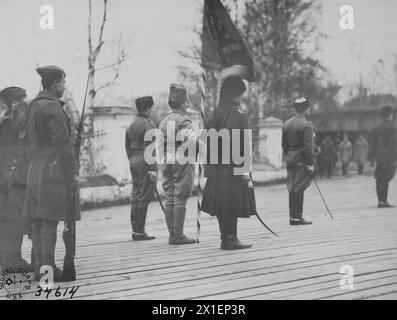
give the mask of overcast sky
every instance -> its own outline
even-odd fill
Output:
[[[116,104],[123,100],[140,95],[167,92],[169,84],[177,80],[177,66],[182,63],[178,55],[179,50],[186,51],[192,44],[195,38],[191,30],[195,26],[200,27],[201,21],[199,9],[201,2],[197,0],[109,0],[108,22],[104,37],[106,42],[102,57],[98,63],[98,67],[111,62],[117,47],[115,43],[121,34],[126,54],[126,59],[117,83],[104,100],[104,104]],[[81,103],[87,74],[87,32],[88,0],[0,0],[0,88],[12,85],[24,86],[28,91],[28,96],[33,97],[39,89],[39,78],[34,70],[37,65],[56,64],[64,68],[67,73],[67,83],[77,103]],[[344,85],[344,93],[351,83],[358,80],[361,74],[364,80],[376,86],[376,91],[397,93],[391,70],[392,53],[397,53],[397,21],[395,17],[397,10],[397,0],[349,0],[349,4],[353,6],[355,15],[355,30],[340,30],[339,25],[339,9],[346,1],[334,0],[332,1],[320,1],[323,5],[323,12],[319,20],[319,30],[327,34],[328,38],[322,42],[319,57],[330,70],[334,78]],[[54,30],[41,30],[39,24],[41,16],[39,8],[43,5],[51,5],[55,12]],[[102,0],[93,0],[95,10],[93,20],[100,21]],[[374,78],[375,66],[384,73]],[[101,84],[107,74],[99,75],[97,83]]]

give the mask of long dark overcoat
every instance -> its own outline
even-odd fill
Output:
[[[42,219],[56,221],[65,221],[67,204],[67,188],[71,184],[73,176],[78,173],[78,168],[75,157],[71,137],[71,130],[67,116],[62,107],[64,103],[56,97],[43,90],[32,102],[28,120],[28,136],[31,160],[28,172],[24,216],[32,220],[37,219]],[[76,218],[79,219],[78,196],[75,204],[77,213]]]
[[[396,171],[397,153],[397,128],[393,125],[392,121],[386,120],[381,124],[380,124],[374,128],[372,133],[371,148],[371,159],[376,160],[375,178],[379,181],[387,182],[393,179]]]
[[[227,215],[231,215],[237,217],[247,218],[255,214],[255,203],[253,199],[253,190],[248,188],[248,184],[243,181],[242,175],[235,175],[233,169],[243,165],[234,163],[231,154],[229,160],[230,164],[221,164],[223,154],[221,138],[219,141],[217,151],[219,164],[209,164],[211,151],[214,151],[210,144],[211,140],[207,140],[208,146],[208,159],[205,172],[207,180],[204,191],[201,209],[205,212],[213,216],[221,217]],[[248,120],[247,116],[235,107],[225,105],[217,108],[213,121],[209,124],[208,129],[215,129],[218,131],[225,128],[230,134],[230,150],[234,147],[239,146],[240,155],[243,155],[244,145],[244,129],[249,129]],[[233,139],[232,129],[240,129],[240,146],[237,139]]]
[[[25,222],[23,218],[24,199],[26,186],[26,176],[29,160],[27,151],[26,140],[18,138],[12,119],[8,118],[0,119],[0,220],[20,222]]]

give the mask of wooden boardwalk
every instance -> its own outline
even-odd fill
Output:
[[[151,203],[147,226],[150,232],[157,236],[156,240],[144,242],[134,242],[130,241],[129,208],[125,206],[108,208],[85,212],[82,220],[78,225],[78,244],[76,262],[78,274],[78,282],[60,284],[61,288],[80,286],[73,299],[387,299],[397,299],[397,209],[377,209],[374,191],[374,178],[366,176],[355,176],[348,179],[320,180],[319,184],[335,217],[334,222],[329,218],[314,185],[307,190],[304,215],[315,224],[308,226],[289,226],[288,221],[288,209],[286,189],[284,185],[257,188],[256,193],[259,212],[264,219],[281,237],[277,239],[261,226],[255,217],[239,220],[239,235],[242,241],[253,244],[252,249],[232,252],[221,251],[217,221],[206,214],[202,213],[202,235],[200,244],[184,246],[169,246],[164,218],[158,203]],[[339,269],[345,265],[351,266],[354,271],[354,289],[341,290],[340,283],[342,276]],[[190,198],[185,233],[190,236],[195,236],[196,208],[195,198]],[[395,179],[390,185],[390,202],[397,204],[397,184]],[[58,241],[57,262],[61,267],[64,251],[61,236]],[[24,299],[35,299],[34,294],[29,292],[24,294]],[[24,247],[26,256],[30,248],[28,241]]]

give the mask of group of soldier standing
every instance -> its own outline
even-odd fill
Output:
[[[10,87],[5,89],[0,93],[8,108],[5,114],[1,119],[0,136],[1,152],[1,173],[0,180],[1,192],[0,196],[1,202],[0,222],[1,234],[1,262],[3,269],[31,271],[35,273],[35,279],[39,281],[41,266],[50,266],[53,270],[54,281],[62,280],[62,271],[56,267],[54,257],[57,238],[57,229],[59,221],[65,221],[67,209],[72,205],[80,205],[68,203],[67,198],[68,189],[77,188],[78,167],[71,138],[71,128],[69,120],[63,108],[64,103],[61,99],[65,90],[65,71],[55,66],[47,66],[35,69],[42,79],[42,90],[28,105],[25,101],[26,95],[24,88]],[[32,253],[31,264],[21,258],[22,238],[27,233],[32,241]]]
[[[40,267],[44,265],[54,268],[54,281],[62,281],[62,271],[56,267],[54,258],[58,223],[65,220],[67,212],[73,207],[74,212],[79,213],[79,203],[69,203],[67,195],[70,189],[77,189],[79,165],[76,161],[71,134],[71,127],[61,99],[65,89],[65,71],[55,65],[36,69],[42,80],[43,89],[29,104],[25,103],[26,93],[22,88],[8,87],[0,93],[8,108],[4,116],[0,118],[0,258],[2,267],[35,272],[35,280],[40,279]],[[145,150],[151,142],[145,140],[146,131],[156,128],[150,117],[154,101],[150,95],[136,99],[138,113],[125,133],[125,147],[133,183],[131,209],[132,240],[137,241],[155,239],[144,231],[149,204],[157,191],[157,180],[160,171],[165,201],[162,205],[169,234],[169,245],[183,245],[196,243],[196,239],[189,238],[184,233],[187,200],[192,192],[195,174],[195,163],[168,161],[180,142],[170,145],[165,143],[163,151],[165,159],[163,164],[149,164],[145,159]],[[232,157],[226,161],[222,155],[222,144],[217,144],[217,150],[211,149],[207,140],[207,156],[216,151],[223,162],[205,165],[206,184],[200,210],[218,218],[222,250],[250,249],[251,245],[241,243],[237,235],[237,220],[256,214],[255,202],[253,198],[252,180],[250,172],[234,173],[236,168],[245,167],[243,163],[235,163]],[[290,225],[312,224],[303,218],[304,191],[312,182],[314,171],[314,150],[313,127],[306,117],[311,107],[308,98],[300,97],[293,102],[297,114],[283,125],[282,146],[287,163]],[[392,107],[384,107],[381,112],[384,122],[374,130],[374,152],[377,164],[375,173],[379,207],[390,207],[387,198],[388,183],[395,174],[397,157],[397,134],[392,122]],[[230,146],[239,142],[240,154],[245,151],[243,140],[235,141],[231,130],[249,130],[249,122],[246,114],[240,110],[240,101],[247,87],[239,76],[230,76],[222,81],[219,104],[211,120],[205,125],[206,129],[227,130],[230,134]],[[174,135],[183,130],[190,132],[187,141],[200,147],[203,143],[193,129],[192,122],[186,112],[188,105],[186,86],[171,84],[168,101],[171,112],[161,121],[159,129],[167,141],[167,125],[173,122],[175,129]],[[21,252],[23,237],[28,234],[32,242],[32,260],[30,264],[22,259]]]

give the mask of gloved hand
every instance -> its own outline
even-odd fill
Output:
[[[157,180],[157,172],[155,171],[150,171],[148,172],[150,180],[154,182],[158,181]]]

